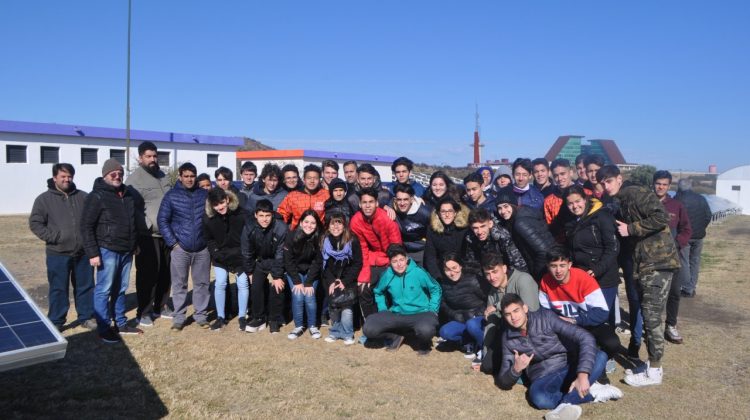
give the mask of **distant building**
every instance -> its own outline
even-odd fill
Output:
[[[274,163],[282,167],[287,164],[294,164],[299,168],[301,176],[304,166],[311,164],[321,165],[322,161],[330,159],[336,161],[339,165],[339,178],[344,178],[343,167],[344,162],[351,160],[356,161],[358,165],[365,163],[370,163],[378,172],[382,182],[391,182],[392,178],[391,164],[398,157],[392,156],[333,152],[299,149],[294,149],[290,150],[270,150],[248,151],[238,151],[236,154],[238,168],[244,161],[251,161],[256,164],[259,172],[266,163]]]
[[[743,165],[724,172],[717,177],[716,186],[716,196],[726,199],[739,205],[742,209],[742,214],[746,215],[750,214],[750,165]]]
[[[559,158],[569,159],[572,163],[578,155],[582,153],[591,154],[598,154],[604,156],[606,164],[626,165],[626,161],[614,140],[610,140],[598,139],[588,140],[588,144],[584,144],[582,140],[584,136],[570,135],[557,137],[558,138],[544,157],[549,161]]]
[[[77,187],[84,191],[90,191],[96,178],[101,176],[101,168],[106,159],[115,158],[125,166],[126,160],[125,129],[0,120],[0,178],[5,180],[10,191],[0,205],[0,215],[30,213],[35,197],[47,189],[46,180],[52,176],[51,166],[56,163],[71,163],[76,171],[74,181]],[[159,165],[166,171],[188,161],[193,163],[199,172],[208,172],[212,177],[216,168],[223,166],[235,170],[236,150],[245,143],[243,137],[227,137],[138,130],[131,130],[130,169],[137,167],[137,146],[144,141],[150,141],[157,145]]]

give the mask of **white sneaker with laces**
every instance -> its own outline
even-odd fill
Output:
[[[345,345],[350,346],[348,345],[352,345],[356,343],[355,339],[352,336],[351,338],[347,338],[343,341]]]
[[[318,328],[316,327],[311,327],[310,326],[309,331],[313,339],[319,339],[321,336],[321,334]]]
[[[589,391],[594,398],[594,402],[605,402],[611,400],[616,400],[622,398],[624,394],[621,390],[614,386],[602,384],[596,382],[590,385]]]
[[[647,370],[641,373],[636,373],[630,374],[625,376],[624,381],[629,385],[636,387],[646,386],[653,385],[659,385],[662,383],[663,375],[663,371],[661,367],[657,368],[653,368],[649,367]]]
[[[556,407],[553,411],[548,412],[544,417],[545,420],[576,420],[582,415],[582,410],[580,406],[567,403],[562,403]]]
[[[288,334],[287,338],[290,340],[294,340],[298,338],[302,335],[304,331],[304,327],[296,327]]]
[[[334,343],[337,339],[334,337],[329,335],[323,340],[326,342],[330,343]]]

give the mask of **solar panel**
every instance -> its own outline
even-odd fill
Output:
[[[67,342],[48,319],[44,315],[29,296],[18,284],[4,266],[0,262],[0,371],[11,369],[37,363],[63,358],[66,352]]]

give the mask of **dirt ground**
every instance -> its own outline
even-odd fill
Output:
[[[375,418],[541,418],[544,412],[530,408],[521,385],[508,392],[496,389],[490,377],[470,371],[468,361],[457,353],[434,353],[422,359],[406,346],[396,353],[311,339],[308,334],[294,342],[287,340],[288,325],[273,337],[267,331],[252,335],[238,331],[235,319],[224,332],[213,332],[189,325],[182,333],[169,332],[169,321],[160,320],[142,336],[125,336],[123,345],[100,345],[94,334],[76,326],[63,332],[69,342],[67,356],[63,360],[0,373],[0,417],[7,418],[266,418],[278,417],[305,418],[334,417]],[[609,379],[626,393],[621,401],[584,405],[584,418],[750,418],[750,376],[750,317],[747,312],[750,263],[750,216],[737,216],[710,228],[704,247],[704,263],[696,298],[682,300],[679,326],[686,343],[682,345],[667,344],[665,359],[665,382],[661,386],[636,389],[622,383],[622,367]],[[0,217],[0,260],[15,276],[45,311],[47,290],[43,244],[30,233],[25,217]],[[131,286],[130,307],[134,307],[134,291]],[[628,306],[621,292],[624,309]]]

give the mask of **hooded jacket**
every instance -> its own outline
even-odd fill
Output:
[[[446,322],[455,321],[464,323],[476,316],[482,316],[486,307],[487,296],[483,292],[478,281],[473,274],[463,273],[458,281],[453,281],[447,278],[443,278],[440,283],[442,291],[442,296],[440,306],[440,311],[441,321]]]
[[[371,278],[371,266],[377,266],[382,267],[388,265],[390,260],[385,253],[389,245],[395,243],[402,243],[401,233],[397,224],[388,218],[386,211],[381,208],[376,208],[375,212],[369,219],[365,217],[361,211],[357,211],[351,220],[350,227],[352,233],[356,235],[359,240],[362,252],[363,267],[358,276],[358,283],[369,283]]]
[[[510,220],[504,220],[500,217],[498,217],[502,226],[510,231],[513,242],[516,246],[522,255],[530,272],[535,279],[541,279],[542,275],[547,271],[546,256],[549,249],[555,245],[555,240],[548,230],[547,226],[542,218],[542,214],[538,210],[527,207],[519,206],[514,209]]]
[[[292,230],[296,228],[300,220],[302,214],[305,210],[312,209],[317,213],[320,220],[324,220],[325,214],[325,203],[329,196],[329,191],[319,186],[315,192],[309,192],[305,190],[301,191],[293,191],[288,193],[278,207],[278,212],[286,223],[289,223]]]
[[[568,366],[569,347],[572,354],[577,354],[576,372],[590,373],[594,365],[597,350],[594,337],[588,332],[582,328],[562,320],[554,312],[544,309],[534,312],[529,311],[527,325],[526,334],[522,335],[520,330],[512,328],[506,328],[503,334],[502,346],[503,350],[503,357],[497,384],[504,389],[510,389],[516,382],[523,372],[515,372],[512,368],[515,362],[514,350],[519,354],[534,355],[529,366],[525,370],[528,377],[532,382],[542,377],[562,369]]]
[[[74,183],[70,183],[70,191],[66,193],[57,189],[51,177],[47,182],[48,190],[41,194],[35,199],[29,219],[29,227],[35,235],[46,243],[46,254],[76,256],[83,254],[83,243],[79,224],[87,194],[77,189]]]
[[[461,246],[468,228],[468,221],[469,209],[464,205],[460,205],[460,209],[456,214],[453,224],[445,226],[440,219],[436,209],[432,211],[430,218],[430,226],[427,230],[423,261],[425,268],[433,278],[438,279],[443,278],[442,267],[442,260],[445,255],[449,253],[461,254]]]
[[[483,255],[489,252],[499,253],[509,268],[529,272],[529,269],[522,255],[514,243],[510,233],[505,228],[495,225],[491,229],[488,238],[484,241],[480,241],[476,235],[468,228],[462,246],[461,254],[463,257],[464,267],[470,271],[476,273],[481,273],[481,259]]]
[[[265,262],[270,262],[270,271],[273,278],[278,279],[282,278],[284,274],[283,246],[285,242],[288,232],[288,228],[286,224],[274,218],[271,219],[271,223],[265,228],[261,227],[254,218],[249,218],[243,230],[241,241],[241,248],[243,259],[244,271],[248,276],[252,276],[258,263]]]
[[[566,226],[566,235],[569,248],[572,254],[574,266],[587,271],[591,269],[594,273],[594,277],[602,288],[616,287],[620,283],[618,260],[618,255],[620,251],[620,245],[617,237],[615,217],[605,209],[600,201],[594,198],[590,198],[584,215],[578,220],[572,220]]]
[[[206,241],[203,234],[203,216],[205,212],[205,205],[207,198],[207,191],[196,186],[190,190],[186,189],[179,180],[172,189],[165,194],[160,207],[157,219],[158,226],[168,248],[172,248],[178,244],[186,252],[200,252],[206,247]]]
[[[138,233],[136,222],[136,213],[134,199],[131,188],[123,185],[117,188],[106,183],[103,178],[99,177],[94,182],[93,190],[86,198],[81,219],[81,233],[85,254],[90,258],[100,256],[99,247],[120,253],[129,253],[135,249]]]
[[[248,214],[239,204],[239,198],[232,192],[228,190],[227,195],[229,199],[227,212],[223,215],[217,213],[213,208],[208,200],[206,200],[203,222],[204,235],[213,265],[235,273],[243,273],[243,263],[241,249],[241,238]]]
[[[170,190],[169,179],[159,168],[156,173],[151,173],[142,166],[138,166],[126,179],[125,184],[132,187],[134,196],[136,197],[138,223],[145,226],[148,235],[159,237],[161,236],[157,220],[159,208],[166,192]]]
[[[425,240],[427,228],[430,223],[430,210],[423,203],[421,199],[415,197],[410,207],[406,213],[402,213],[396,209],[396,221],[399,226],[403,242],[408,252],[419,252],[425,250]],[[394,204],[394,209],[398,208]]]
[[[384,272],[373,292],[379,311],[389,311],[397,314],[408,315],[429,312],[437,314],[440,306],[442,292],[438,282],[431,277],[425,270],[417,265],[413,260],[409,259],[406,269],[403,274],[396,274],[391,267]],[[388,301],[392,302],[390,307]]]

